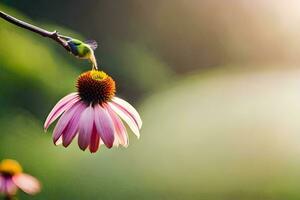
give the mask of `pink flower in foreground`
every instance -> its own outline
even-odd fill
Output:
[[[60,116],[61,116],[56,125],[53,132],[53,140],[55,145],[62,144],[66,148],[78,133],[78,144],[81,150],[85,150],[88,146],[91,153],[96,152],[101,144],[105,144],[106,147],[110,148],[114,145],[128,146],[128,137],[126,129],[121,119],[125,121],[136,136],[139,138],[139,130],[143,124],[137,111],[127,102],[119,98],[115,97],[115,83],[112,78],[102,71],[93,70],[84,73],[80,75],[77,81],[77,86],[78,92],[72,93],[61,99],[54,107],[48,116],[44,124],[44,129],[47,130],[51,123],[52,123]]]
[[[0,193],[10,197],[15,195],[18,189],[18,188],[25,192],[25,193],[33,195],[39,192],[41,187],[39,181],[35,178],[29,175],[22,172],[22,168],[18,162],[14,160],[6,159],[0,163]]]

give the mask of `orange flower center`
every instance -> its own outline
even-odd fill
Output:
[[[114,80],[104,72],[102,71],[92,70],[81,74],[78,78],[77,83],[77,87],[79,95],[83,101],[84,101],[88,104],[97,104],[97,103],[101,104],[106,102],[110,100],[115,94],[116,88]]]
[[[0,173],[4,175],[12,176],[16,174],[21,173],[23,170],[21,166],[17,161],[8,159],[4,159],[6,160],[1,161],[0,166]]]

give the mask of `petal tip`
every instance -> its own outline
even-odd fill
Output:
[[[83,149],[85,148],[80,148],[84,153],[86,149],[87,148]]]

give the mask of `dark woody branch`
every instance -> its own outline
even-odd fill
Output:
[[[15,25],[28,30],[36,33],[44,37],[47,37],[55,41],[65,48],[68,52],[70,52],[70,48],[67,43],[66,40],[70,38],[59,34],[58,33],[56,30],[52,32],[50,32],[46,30],[41,28],[25,22],[15,18],[1,11],[0,12],[0,17],[9,22]]]

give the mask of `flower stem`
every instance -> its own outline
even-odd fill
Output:
[[[56,30],[52,32],[50,32],[46,30],[28,23],[11,16],[7,14],[2,11],[0,11],[0,17],[9,22],[15,25],[33,32],[45,37],[49,38],[55,41],[65,48],[68,52],[70,52],[70,48],[67,43],[66,40],[70,39],[70,37],[65,36],[58,34],[58,32]]]

